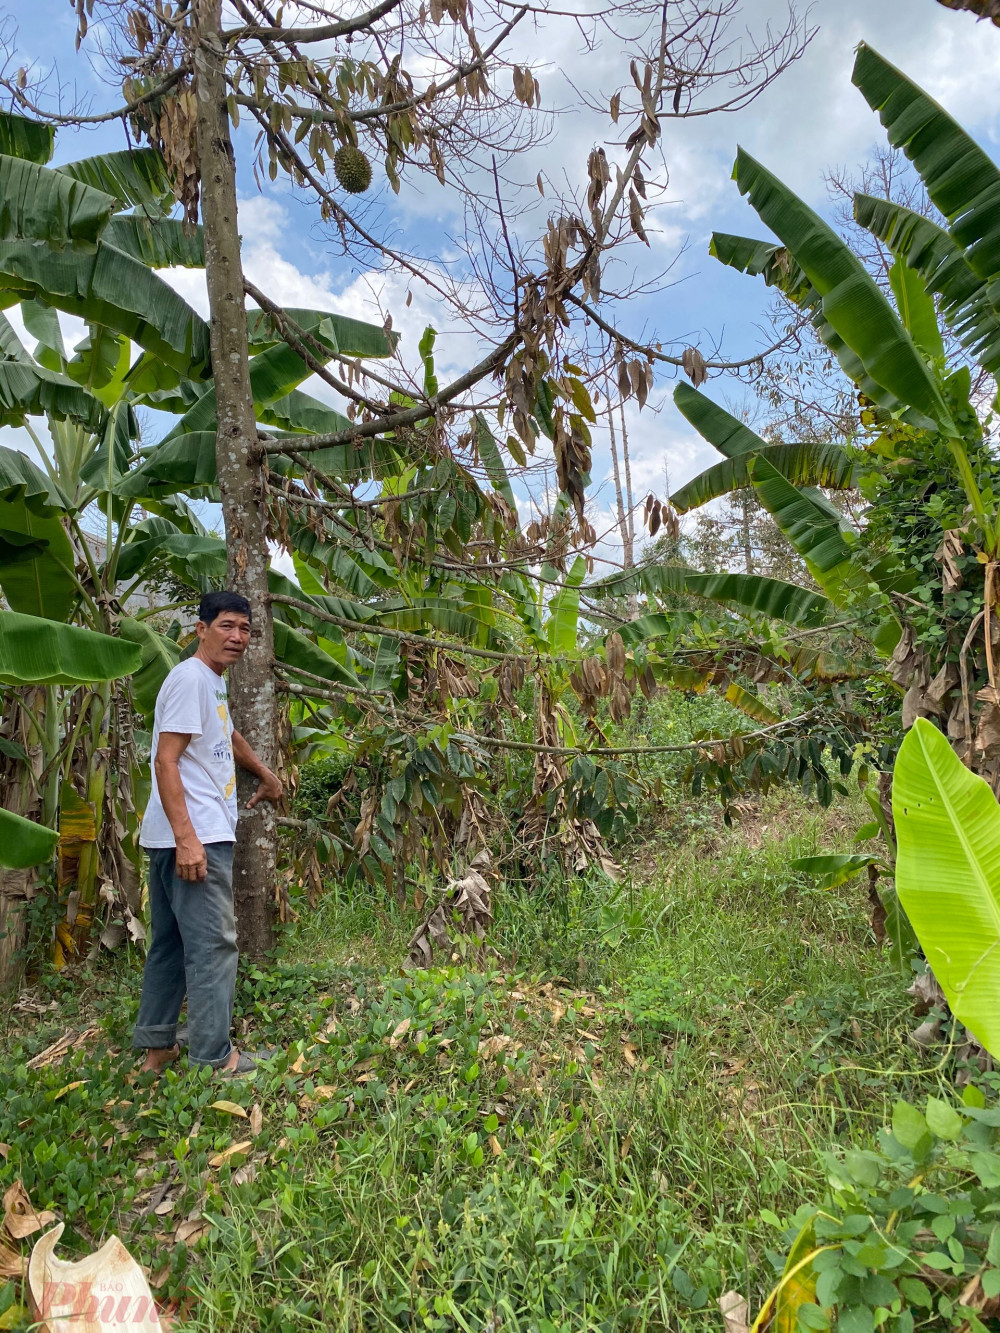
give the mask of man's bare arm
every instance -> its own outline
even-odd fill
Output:
[[[259,780],[257,789],[247,802],[247,808],[251,809],[262,799],[275,802],[281,798],[283,789],[280,778],[262,762],[249,744],[240,733],[234,730],[232,738],[234,758],[237,765],[256,776]]]
[[[176,870],[179,878],[192,882],[204,880],[207,872],[207,854],[193,827],[188,810],[178,764],[179,759],[190,742],[190,734],[161,732],[158,739],[154,768],[160,801],[174,835],[176,847]]]

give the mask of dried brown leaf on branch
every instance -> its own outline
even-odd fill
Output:
[[[707,368],[705,360],[699,350],[693,347],[689,347],[682,353],[682,367],[696,389],[707,379]]]
[[[1000,0],[938,0],[939,3],[950,10],[972,12],[978,20],[989,19],[995,25],[1000,27]]]
[[[409,945],[410,961],[417,966],[431,966],[435,948],[450,955],[459,938],[471,939],[481,950],[488,926],[492,921],[491,888],[485,876],[491,872],[492,864],[489,853],[483,848],[473,859],[464,876],[447,884],[444,896],[413,935]]]

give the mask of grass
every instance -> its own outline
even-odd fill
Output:
[[[905,1039],[911,1023],[905,983],[872,940],[862,886],[823,894],[789,869],[790,858],[849,841],[851,808],[820,814],[783,791],[732,828],[681,812],[634,849],[626,882],[556,882],[531,897],[497,891],[493,956],[484,972],[465,965],[418,973],[401,970],[415,916],[334,890],[286,941],[276,966],[243,968],[236,1007],[240,1043],[287,1048],[253,1081],[221,1085],[190,1071],[127,1082],[134,1065],[126,1046],[139,960],[120,958],[75,978],[42,977],[25,1008],[8,1013],[0,1039],[2,1182],[21,1177],[36,1207],[50,1207],[68,1223],[64,1248],[83,1252],[115,1230],[150,1272],[164,1301],[192,1301],[177,1327],[202,1330],[474,1330],[479,1333],[721,1329],[715,1298],[731,1287],[747,1293],[755,1310],[783,1262],[781,1227],[798,1206],[823,1194],[819,1155],[837,1141],[865,1148],[890,1117],[894,1100],[939,1086]],[[61,1062],[29,1070],[26,1064],[68,1028],[98,1030]],[[215,1157],[240,1142],[249,1145],[218,1167]],[[238,1104],[245,1117],[212,1105],[222,1099]]]

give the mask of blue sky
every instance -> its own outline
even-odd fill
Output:
[[[657,339],[678,349],[690,342],[736,357],[749,355],[763,343],[767,296],[762,285],[724,269],[706,253],[712,229],[764,234],[729,178],[737,142],[759,158],[816,207],[827,209],[823,171],[860,165],[882,131],[850,79],[854,46],[865,39],[937,97],[994,156],[1000,159],[1000,98],[996,86],[1000,31],[928,0],[817,0],[808,17],[819,30],[803,57],[743,112],[666,123],[659,172],[670,169],[665,201],[648,219],[650,251],[636,244],[627,253],[637,272],[672,267],[667,290],[632,300],[610,316],[631,337]],[[243,152],[239,183],[245,268],[251,280],[284,304],[319,306],[378,320],[387,309],[403,335],[403,356],[411,364],[423,324],[431,321],[439,330],[439,370],[445,375],[463,369],[476,354],[477,342],[436,298],[396,271],[367,274],[337,251],[317,224],[315,208],[280,181],[258,192]],[[584,181],[587,153],[603,143],[612,159],[624,157],[608,117],[580,108],[575,87],[603,100],[629,80],[627,55],[609,39],[596,51],[584,51],[577,28],[566,19],[548,18],[517,30],[509,50],[534,69],[549,117],[547,142],[517,159],[510,173],[529,183],[540,169],[552,180]],[[62,87],[69,102],[83,97],[102,110],[113,98],[92,36],[74,53],[75,15],[66,0],[16,0],[6,22],[18,58]],[[645,411],[629,410],[634,486],[663,493],[665,469],[675,487],[706,466],[711,452],[691,432],[670,401],[674,376],[662,366]],[[453,241],[462,223],[455,196],[418,176],[395,197],[385,187],[373,203],[373,219],[405,236],[409,248],[446,261],[456,253]],[[119,125],[59,135],[56,157],[66,160],[123,145]],[[609,456],[604,438],[596,439],[591,515],[599,533],[610,523]],[[786,12],[776,0],[745,0],[740,22],[757,33]],[[535,197],[531,207],[520,201],[513,224],[526,241],[542,230],[549,202]],[[170,280],[198,309],[206,310],[201,276],[177,272]],[[724,376],[709,383],[708,391],[724,400],[743,391]],[[537,477],[529,486],[540,496],[543,478]],[[613,535],[601,547],[613,559]],[[320,397],[332,396],[322,386],[308,385]]]

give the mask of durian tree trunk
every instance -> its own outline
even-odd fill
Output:
[[[237,212],[235,161],[230,135],[221,38],[221,0],[194,0],[193,29],[197,132],[206,275],[211,321],[211,347],[217,409],[216,460],[228,551],[227,586],[250,599],[253,621],[251,641],[241,662],[230,671],[229,694],[233,723],[268,767],[276,767],[277,714],[273,672],[273,629],[268,592],[269,557],[262,483],[265,460],[258,438],[248,366],[247,325]],[[262,957],[273,944],[273,907],[276,879],[276,831],[274,806],[263,801],[240,819],[234,865],[234,893],[240,950],[256,960]],[[246,807],[248,775],[238,774],[240,807]]]

